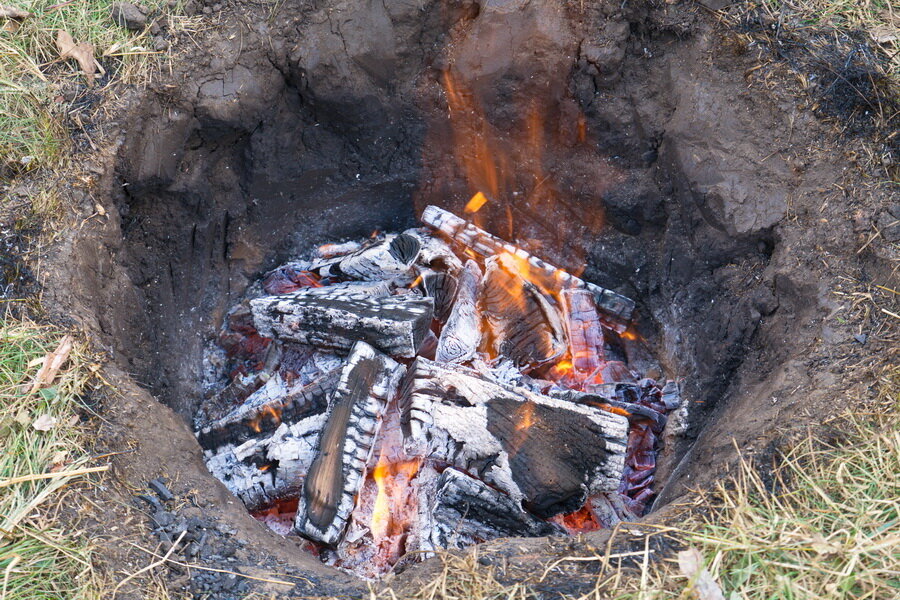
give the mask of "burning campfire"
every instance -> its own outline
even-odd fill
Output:
[[[629,367],[623,342],[636,337],[631,324],[635,304],[630,299],[582,279],[482,230],[475,223],[430,205],[422,213],[423,227],[354,243],[326,244],[309,258],[289,263],[269,273],[229,315],[217,344],[208,353],[209,370],[228,384],[213,387],[197,432],[209,469],[262,521],[281,534],[302,536],[323,561],[371,579],[382,575],[399,562],[504,536],[537,536],[595,530],[643,515],[653,498],[656,456],[667,413],[680,404],[678,384],[643,378]],[[470,201],[466,214],[475,214],[489,199],[479,192]]]

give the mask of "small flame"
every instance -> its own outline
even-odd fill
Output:
[[[260,433],[262,431],[263,423],[268,421],[272,425],[278,425],[281,421],[281,412],[279,408],[271,405],[264,405],[261,408],[257,416],[249,422],[246,425],[256,433]]]
[[[522,431],[530,428],[535,424],[534,403],[529,401],[524,403],[518,410],[518,421],[515,428],[516,431]]]
[[[488,202],[488,198],[481,192],[477,192],[469,201],[464,208],[464,212],[469,213],[476,213]]]
[[[382,453],[372,475],[377,487],[377,494],[374,504],[370,525],[370,530],[373,538],[376,543],[395,533],[398,528],[402,529],[405,524],[395,522],[392,515],[402,511],[396,510],[405,504],[408,498],[410,481],[418,472],[421,465],[421,460],[409,460],[390,463]]]
[[[627,340],[634,341],[641,340],[642,338],[636,330],[633,325],[629,325],[629,327],[623,332],[619,336]]]

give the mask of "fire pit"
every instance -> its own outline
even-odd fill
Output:
[[[623,335],[633,338],[634,301],[559,269],[437,206],[427,206],[421,217],[427,227],[350,243],[323,245],[313,256],[288,263],[268,274],[228,316],[219,340],[207,354],[213,394],[203,408],[198,435],[210,471],[276,532],[304,536],[311,551],[328,563],[367,577],[381,575],[405,557],[425,558],[437,550],[459,548],[498,537],[539,536],[595,530],[643,515],[653,498],[656,455],[669,413],[681,404],[677,382],[659,383],[630,370]],[[487,200],[480,192],[466,206],[475,215]]]
[[[817,334],[800,328],[814,308],[815,286],[798,274],[795,258],[816,244],[792,238],[791,258],[779,257],[792,172],[779,161],[773,132],[801,132],[745,94],[744,59],[705,51],[711,35],[693,3],[566,3],[431,3],[419,6],[329,1],[317,7],[301,1],[278,4],[286,19],[273,21],[260,7],[255,19],[225,19],[214,43],[130,104],[121,139],[101,169],[105,209],[68,242],[66,266],[45,292],[85,321],[122,371],[112,450],[134,438],[138,453],[116,455],[134,488],[165,475],[174,493],[194,494],[203,516],[247,543],[242,564],[287,568],[312,580],[305,592],[339,594],[360,582],[323,562],[372,578],[413,557],[502,536],[551,538],[570,531],[597,541],[616,520],[637,518],[711,478],[737,445],[759,450],[782,419],[773,400],[803,371],[785,362],[789,349]]]

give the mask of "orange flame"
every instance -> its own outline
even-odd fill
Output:
[[[404,523],[396,522],[392,515],[402,512],[396,509],[405,505],[409,493],[410,481],[418,472],[421,465],[421,460],[410,460],[390,463],[382,453],[372,475],[377,487],[377,492],[370,523],[370,529],[373,539],[377,543],[389,536],[398,533],[404,527]]]
[[[475,213],[479,211],[488,201],[488,199],[483,193],[479,191],[471,198],[464,208],[464,212],[469,213]]]
[[[593,509],[589,498],[584,505],[577,511],[552,517],[549,520],[561,526],[570,534],[584,533],[600,529],[602,526],[596,514]]]
[[[271,405],[263,405],[257,415],[247,423],[247,426],[256,433],[260,433],[262,430],[263,423],[268,421],[272,425],[278,425],[281,421],[281,409]]]

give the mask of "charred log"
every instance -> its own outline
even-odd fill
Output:
[[[581,507],[589,494],[616,489],[622,473],[628,423],[622,416],[544,396],[519,388],[508,388],[479,378],[473,370],[434,363],[420,358],[413,363],[401,389],[399,400],[406,451],[412,455],[431,456],[472,474],[505,493],[542,518]]]
[[[576,277],[533,256],[523,250],[488,233],[459,217],[436,206],[427,206],[422,215],[422,221],[445,235],[455,242],[486,258],[497,254],[506,253],[518,256],[528,262],[532,275],[540,280],[540,286],[557,290],[564,287],[587,288],[595,297],[598,309],[616,330],[624,331],[631,319],[635,306],[634,301],[626,297]]]
[[[458,283],[457,278],[450,273],[434,271],[423,274],[422,284],[426,295],[434,300],[434,318],[442,323],[446,322],[453,308],[455,298],[457,293]]]
[[[328,411],[327,422],[316,444],[316,454],[305,480],[299,504],[295,526],[297,531],[313,539],[329,544],[338,541],[353,508],[355,498],[364,479],[366,468],[387,402],[393,395],[406,368],[363,342],[356,342],[342,371]]]
[[[255,394],[248,398],[245,404],[198,433],[198,441],[204,450],[212,450],[225,445],[240,445],[250,439],[269,436],[283,423],[291,424],[311,416],[325,412],[330,395],[337,386],[339,371],[335,370],[309,385],[290,389],[279,376],[271,379]]]
[[[453,468],[447,468],[438,478],[431,517],[433,524],[431,528],[431,543],[436,548],[459,548],[499,537],[536,537],[556,534],[564,532],[550,523],[536,518],[526,512],[509,496]]]
[[[446,362],[461,363],[470,360],[475,354],[481,341],[481,318],[478,308],[478,300],[481,277],[481,271],[475,261],[469,260],[460,273],[455,300],[452,309],[440,336],[435,357],[438,362]]]
[[[491,334],[493,355],[508,357],[520,368],[530,369],[559,359],[567,350],[564,326],[559,312],[536,286],[519,275],[512,258],[508,255],[498,255],[487,260],[481,299],[481,306]]]
[[[372,281],[384,280],[408,274],[421,249],[420,241],[416,237],[406,234],[388,236],[383,240],[346,255],[313,261],[310,267],[311,271],[322,277],[345,278]]]
[[[596,373],[602,366],[605,360],[603,331],[599,316],[597,312],[594,297],[588,290],[577,288],[561,289],[560,296],[566,329],[574,376],[580,384]]]
[[[327,293],[328,287],[301,290],[285,296],[264,297],[250,301],[254,322],[259,330],[269,336],[345,353],[360,339],[390,355],[413,358],[430,328],[433,311],[433,300],[412,295],[381,297],[373,297],[361,294]]]

